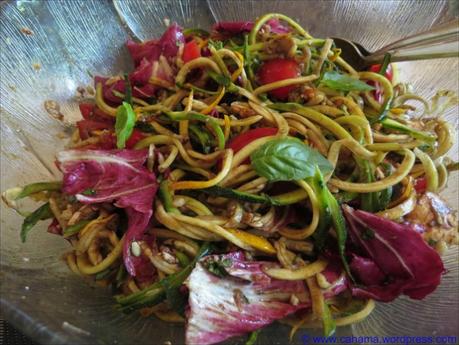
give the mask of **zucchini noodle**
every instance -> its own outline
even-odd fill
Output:
[[[404,149],[403,151],[405,155],[404,159],[396,171],[391,175],[381,180],[375,182],[367,183],[355,183],[339,180],[332,177],[329,181],[330,184],[342,190],[349,192],[367,193],[380,191],[385,189],[398,183],[406,176],[410,173],[410,171],[414,164],[415,159],[415,155],[408,149]]]

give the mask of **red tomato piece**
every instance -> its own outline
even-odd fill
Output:
[[[237,152],[255,140],[259,138],[274,135],[277,133],[278,129],[270,127],[260,127],[262,128],[257,128],[249,130],[237,136],[231,140],[228,144],[228,148],[232,149],[235,154]]]
[[[182,59],[185,63],[197,58],[201,56],[201,53],[200,48],[195,40],[192,40],[185,44],[183,52]]]
[[[278,58],[264,62],[260,69],[258,73],[259,81],[263,85],[286,79],[294,78],[300,76],[300,70],[299,66],[297,62],[291,59],[286,59]],[[291,85],[272,90],[269,94],[281,100],[286,100],[289,94],[295,87],[295,85]]]
[[[414,187],[417,193],[420,194],[424,193],[426,191],[427,187],[427,181],[425,177],[423,177],[415,180]]]
[[[375,91],[372,91],[374,98],[381,104],[383,99],[382,95],[382,91],[378,83],[375,83],[369,80],[368,84],[375,87]],[[386,70],[385,77],[390,81],[392,81],[393,77],[393,71],[392,66],[393,65],[389,64]],[[381,68],[381,64],[378,64],[370,66],[369,71],[376,73],[380,73],[379,72]]]
[[[393,77],[393,71],[392,66],[393,65],[389,64],[386,70],[385,77],[390,81],[392,81]],[[381,68],[381,64],[378,64],[370,66],[369,71],[376,73],[380,73],[379,72]]]

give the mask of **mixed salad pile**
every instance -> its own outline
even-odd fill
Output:
[[[389,302],[402,295],[421,300],[437,288],[445,269],[439,254],[458,241],[457,217],[437,194],[446,186],[449,173],[459,166],[445,156],[453,144],[454,131],[441,116],[445,109],[458,103],[457,96],[444,90],[436,94],[430,103],[413,93],[408,84],[398,83],[388,55],[383,64],[358,72],[342,58],[332,39],[314,39],[297,23],[283,14],[267,14],[252,22],[218,22],[210,33],[199,29],[183,29],[176,24],[170,25],[160,39],[126,44],[135,66],[130,73],[108,77],[94,76],[94,97],[89,92],[80,104],[81,115],[67,149],[56,154],[56,163],[63,175],[62,181],[40,182],[7,190],[2,199],[25,217],[20,236],[24,242],[38,221],[50,219],[49,232],[66,238],[72,249],[64,256],[71,270],[90,281],[113,288],[118,309],[124,312],[140,311],[144,316],[152,315],[169,322],[186,322],[186,344],[211,344],[252,332],[249,342],[253,344],[259,329],[278,320],[292,325],[292,336],[300,326],[322,326],[325,335],[333,335],[336,327],[360,321],[371,313],[376,301]],[[43,204],[34,212],[24,212],[19,200],[30,196]],[[423,107],[414,108],[412,101],[418,100]]]

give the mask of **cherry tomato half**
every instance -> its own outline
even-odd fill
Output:
[[[201,56],[201,53],[200,48],[195,40],[192,40],[185,44],[183,52],[182,59],[185,63],[197,58]]]
[[[426,191],[427,187],[427,181],[425,177],[422,177],[415,180],[414,187],[417,193],[420,194],[424,193]]]
[[[279,58],[270,60],[263,63],[259,70],[258,75],[260,83],[264,85],[267,84],[286,79],[294,78],[300,76],[300,70],[299,66],[297,62],[291,59],[286,59]],[[269,94],[281,100],[287,100],[289,93],[296,87],[293,85],[291,85],[272,90]]]
[[[277,133],[278,129],[270,127],[263,127],[259,128],[252,129],[240,134],[232,139],[228,144],[228,148],[232,149],[234,153],[236,153],[249,144],[255,140],[259,138],[274,135]]]

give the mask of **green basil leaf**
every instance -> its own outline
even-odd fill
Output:
[[[126,142],[132,134],[135,124],[136,120],[136,116],[133,109],[131,105],[123,101],[122,105],[117,108],[116,116],[115,131],[117,138],[117,147],[122,150],[125,146]]]
[[[319,153],[296,138],[290,137],[271,140],[263,145],[251,155],[251,163],[256,172],[270,181],[281,181],[300,180],[314,175],[316,164],[324,175],[333,169],[331,163]]]
[[[27,236],[30,231],[38,222],[38,221],[48,219],[54,217],[50,207],[49,203],[45,203],[45,204],[41,206],[32,213],[25,218],[23,222],[20,234],[21,241],[24,243],[26,240]]]
[[[371,86],[362,81],[334,71],[329,71],[324,73],[323,78],[322,76],[321,84],[329,88],[334,90],[345,91],[369,91],[375,88]]]

